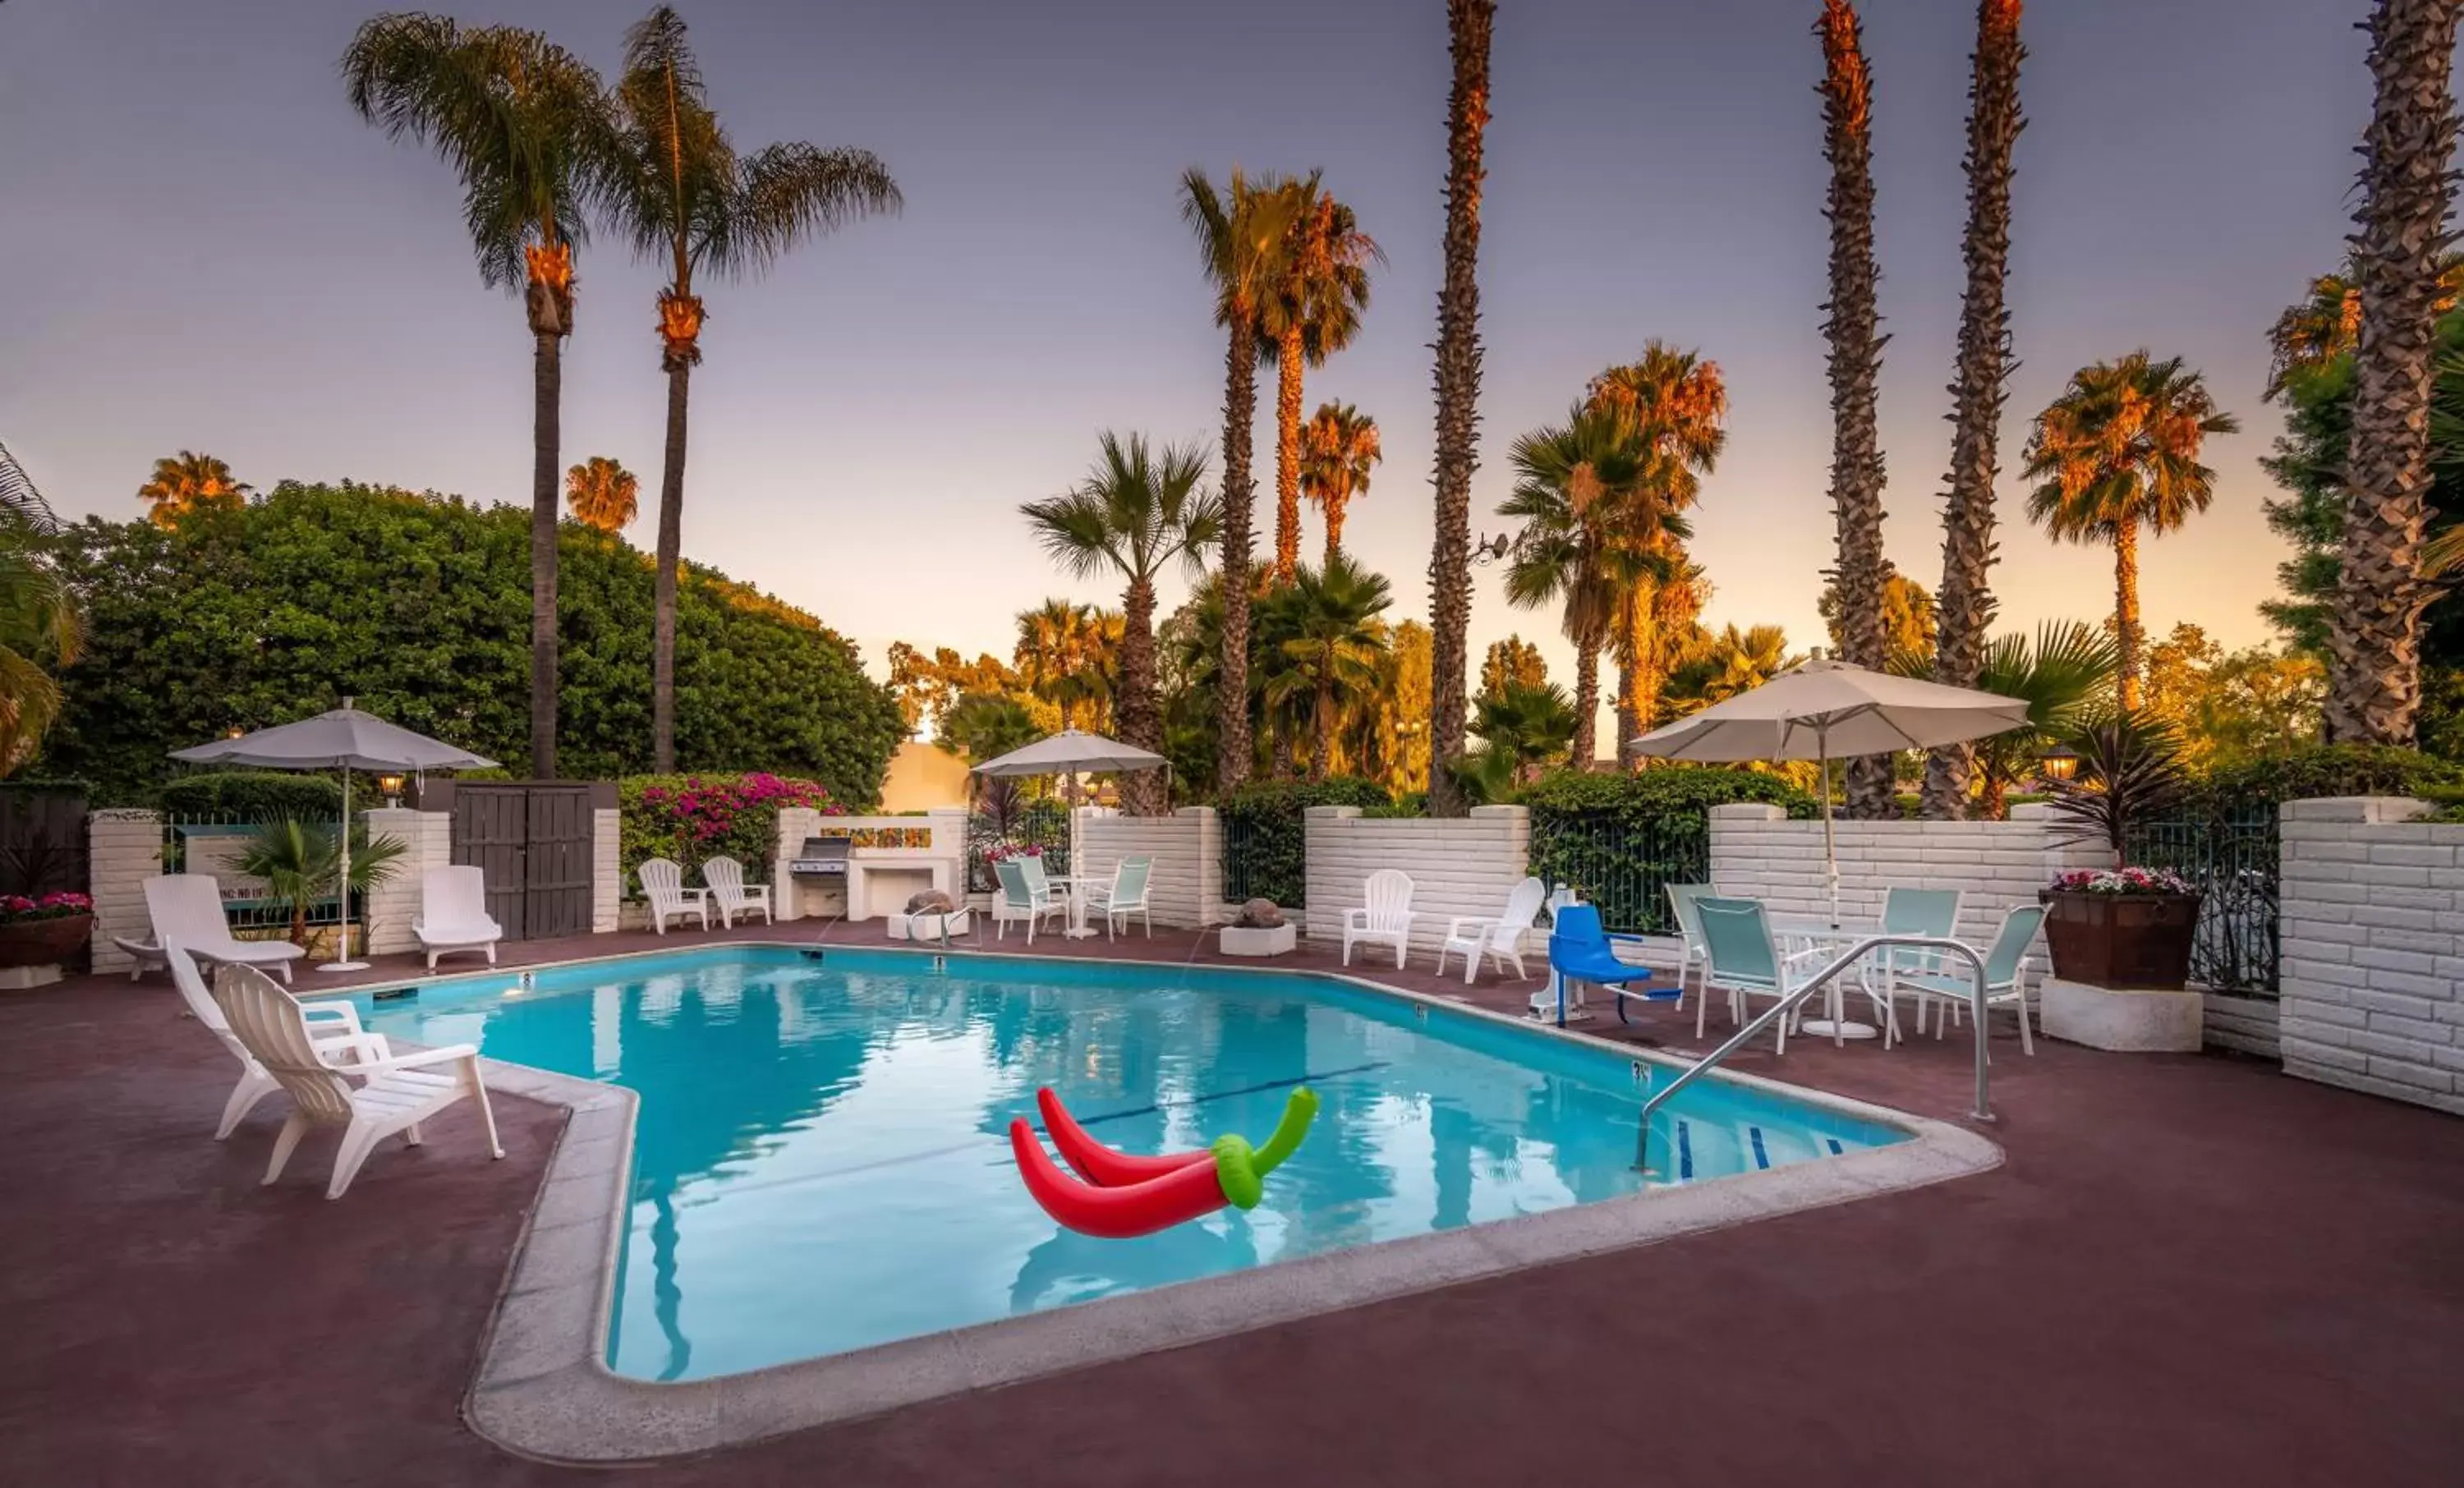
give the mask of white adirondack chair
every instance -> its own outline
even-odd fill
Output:
[[[636,871],[656,932],[663,935],[671,918],[680,920],[689,913],[696,916],[703,930],[708,930],[709,888],[688,887],[682,884],[682,870],[676,863],[660,857],[644,861]]]
[[[477,1102],[492,1157],[504,1156],[480,1073],[476,1046],[458,1044],[354,1064],[345,1071],[327,1064],[319,1055],[299,1002],[263,974],[248,967],[225,966],[218,971],[212,994],[239,1042],[294,1101],[294,1109],[277,1136],[263,1184],[274,1183],[309,1127],[341,1127],[342,1136],[325,1195],[331,1200],[341,1196],[378,1142],[399,1131],[414,1146],[422,1144],[421,1123],[467,1097]]]
[[[147,878],[143,885],[156,949],[177,943],[200,959],[219,964],[241,964],[276,969],[285,982],[292,980],[291,965],[305,955],[304,949],[280,940],[242,941],[231,934],[219,886],[213,876],[201,874],[166,874]]]
[[[176,941],[161,951],[187,1010],[223,1043],[241,1064],[241,1078],[229,1098],[213,1137],[223,1141],[264,1096],[279,1088],[277,1082],[237,1039],[209,992],[195,958]],[[385,1037],[363,1031],[353,1005],[341,1000],[301,1005],[302,1018],[319,1058],[328,1064],[346,1066],[384,1061],[391,1056]]]
[[[723,927],[732,929],[735,917],[758,910],[766,923],[774,923],[770,891],[767,886],[745,884],[742,865],[731,857],[714,857],[701,864],[701,875],[721,914]]]
[[[1111,885],[1088,885],[1084,889],[1088,910],[1104,914],[1108,938],[1114,938],[1114,930],[1133,914],[1144,921],[1148,937],[1153,937],[1149,899],[1152,858],[1126,858],[1118,864]]]
[[[1472,985],[1484,956],[1494,960],[1502,971],[1510,966],[1517,979],[1529,978],[1522,957],[1526,938],[1535,932],[1536,921],[1546,896],[1546,887],[1538,877],[1526,877],[1511,890],[1503,914],[1495,917],[1453,916],[1439,952],[1436,973],[1441,975],[1448,953],[1461,953],[1464,959],[1464,984]]]
[[[1416,888],[1411,878],[1397,869],[1383,869],[1370,875],[1364,886],[1364,907],[1345,909],[1342,935],[1342,964],[1347,965],[1356,944],[1393,945],[1397,969],[1404,968],[1409,927],[1416,914],[1409,908]]]
[[[486,911],[484,869],[476,865],[463,864],[429,870],[423,877],[421,909],[411,928],[426,952],[427,966],[433,971],[441,954],[461,951],[484,951],[490,965],[496,964],[496,944],[504,935],[500,925]]]

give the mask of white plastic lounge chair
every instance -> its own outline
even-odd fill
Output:
[[[158,942],[147,939],[114,934],[111,938],[114,945],[131,957],[129,978],[132,982],[139,981],[146,972],[167,965],[166,952]]]
[[[1026,865],[1032,859],[1014,858],[999,861],[994,865],[1001,890],[993,907],[998,940],[1004,937],[1007,923],[1023,920],[1027,928],[1027,942],[1031,947],[1038,923],[1045,917],[1067,914],[1067,903],[1053,890],[1047,880],[1031,880]]]
[[[421,909],[411,928],[426,952],[427,966],[433,971],[441,954],[461,951],[485,951],[490,965],[496,964],[496,945],[503,935],[502,927],[486,912],[484,869],[476,865],[462,864],[431,869],[423,876]]]
[[[291,964],[305,956],[304,949],[282,940],[242,941],[231,934],[218,884],[212,876],[201,874],[172,874],[150,877],[143,884],[156,946],[178,944],[197,958],[218,964],[238,964],[274,968],[287,983],[292,977]]]
[[[1342,964],[1348,966],[1353,947],[1358,944],[1393,945],[1397,970],[1404,968],[1409,926],[1416,915],[1409,908],[1416,887],[1411,878],[1397,869],[1382,869],[1369,876],[1364,885],[1364,906],[1345,910],[1342,934]]]
[[[709,888],[683,886],[681,866],[670,860],[655,858],[644,861],[636,871],[656,932],[663,935],[671,919],[680,920],[689,913],[695,915],[704,930],[708,930]]]
[[[162,952],[177,989],[191,1015],[216,1036],[241,1064],[241,1078],[229,1098],[214,1136],[217,1141],[225,1140],[246,1115],[264,1096],[278,1088],[278,1083],[237,1039],[209,990],[195,959],[176,942]],[[390,1049],[384,1036],[363,1032],[352,1003],[337,1000],[301,1005],[301,1015],[319,1059],[331,1065],[367,1064],[390,1058]]]
[[[1115,938],[1115,930],[1134,914],[1144,921],[1148,937],[1153,937],[1149,902],[1152,858],[1126,858],[1117,864],[1111,883],[1087,886],[1084,890],[1088,910],[1104,914],[1108,938]]]
[[[2042,906],[2023,905],[2009,910],[1985,958],[1987,1007],[2013,1005],[2018,1016],[2023,1053],[2034,1055],[2025,993],[2026,952],[2040,929],[2047,912]],[[1901,972],[1893,976],[1892,995],[1904,988],[1918,997],[1916,1031],[1922,1034],[1926,1007],[1935,1006],[1936,1039],[1941,1039],[1946,1020],[1956,1020],[1960,1009],[1968,1005],[1971,992],[1971,973],[1964,961],[1947,962],[1943,973]]]
[[[354,1064],[346,1072],[323,1061],[299,1002],[263,974],[243,966],[224,966],[216,974],[213,995],[238,1041],[295,1102],[293,1111],[277,1136],[263,1184],[274,1183],[309,1127],[338,1126],[344,1128],[325,1196],[340,1198],[379,1141],[404,1131],[412,1146],[422,1144],[421,1123],[466,1097],[477,1102],[492,1157],[504,1156],[481,1077],[475,1045],[459,1044]]]
[[[1503,914],[1492,917],[1458,916],[1451,918],[1439,952],[1436,972],[1442,976],[1448,953],[1461,953],[1464,959],[1464,984],[1472,985],[1484,956],[1496,962],[1501,972],[1510,966],[1517,979],[1529,979],[1522,956],[1527,936],[1532,934],[1547,892],[1544,884],[1538,877],[1526,877],[1511,890]]]
[[[714,857],[701,864],[701,876],[721,914],[723,927],[732,929],[736,917],[758,911],[766,923],[774,923],[769,886],[745,884],[742,865],[731,857]]]

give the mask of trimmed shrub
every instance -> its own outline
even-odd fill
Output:
[[[691,878],[704,860],[719,856],[735,857],[756,880],[762,877],[761,865],[777,855],[777,812],[790,807],[810,807],[828,815],[845,815],[845,810],[819,782],[756,772],[739,775],[640,776],[619,780],[621,872],[629,877],[645,860],[660,856],[677,863]]]
[[[1618,931],[1666,933],[1672,930],[1664,885],[1705,881],[1709,876],[1707,813],[1712,805],[1761,801],[1781,806],[1793,818],[1817,815],[1815,799],[1775,776],[1742,769],[1679,766],[1628,775],[1561,770],[1525,788],[1518,799],[1530,813],[1529,870],[1551,886],[1572,885],[1600,909],[1605,926]]]
[[[1341,805],[1360,807],[1365,815],[1394,815],[1395,800],[1383,787],[1365,779],[1338,776],[1321,782],[1269,781],[1247,785],[1218,804],[1225,839],[1226,897],[1234,902],[1265,897],[1284,909],[1304,907],[1306,891],[1306,811],[1312,806]]]
[[[2259,757],[2213,770],[2194,785],[2185,804],[2194,813],[2221,819],[2277,806],[2288,800],[2352,796],[2414,797],[2433,800],[2450,799],[2464,783],[2464,766],[2409,749],[2361,744],[2314,745],[2277,755]]]
[[[160,790],[161,810],[173,817],[228,817],[259,821],[285,819],[330,821],[339,818],[342,807],[341,786],[333,777],[319,773],[237,770],[191,774],[167,781]],[[383,802],[370,797],[371,805]]]

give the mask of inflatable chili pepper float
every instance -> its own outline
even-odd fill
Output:
[[[1263,1178],[1295,1151],[1317,1112],[1317,1097],[1305,1087],[1293,1090],[1273,1134],[1258,1149],[1237,1134],[1219,1137],[1204,1150],[1160,1156],[1137,1156],[1107,1148],[1088,1134],[1068,1114],[1050,1089],[1038,1090],[1039,1106],[1054,1144],[1081,1178],[1073,1179],[1047,1157],[1024,1118],[1014,1119],[1009,1128],[1015,1158],[1027,1190],[1053,1219],[1071,1230],[1102,1238],[1127,1238],[1147,1235],[1209,1214],[1227,1205],[1250,1210],[1263,1198]]]

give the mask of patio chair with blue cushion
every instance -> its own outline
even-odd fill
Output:
[[[1793,972],[1802,968],[1781,954],[1762,901],[1704,896],[1695,899],[1695,911],[1703,927],[1707,962],[1705,977],[1705,1002],[1714,987],[1728,993],[1734,1017],[1743,1022],[1751,996],[1784,999],[1803,983]],[[1777,1052],[1784,1054],[1789,1018],[1777,1018]],[[1698,1029],[1702,1008],[1698,1007]]]
[[[2033,1056],[2025,992],[2026,952],[2038,932],[2048,912],[2042,905],[2021,905],[2009,910],[1985,959],[1986,1007],[2009,1004],[2017,1012],[2023,1053]],[[1940,1002],[1935,1015],[1937,1039],[1942,1039],[1945,1020],[1954,1020],[1972,996],[1971,974],[1965,961],[1952,961],[1940,973],[1898,973],[1892,979],[1892,992],[1904,987],[1918,997],[1916,1031],[1922,1034],[1926,1008]]]
[[[1562,1027],[1565,1018],[1565,984],[1570,980],[1598,987],[1612,995],[1621,1022],[1627,1022],[1626,1000],[1675,1001],[1683,996],[1682,987],[1651,984],[1661,975],[1648,967],[1621,960],[1614,952],[1613,938],[1639,942],[1641,936],[1610,936],[1601,927],[1596,907],[1577,904],[1557,910],[1549,946],[1550,963],[1557,996],[1557,1020]]]

